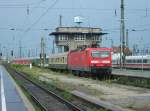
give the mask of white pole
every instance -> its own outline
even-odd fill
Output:
[[[142,48],[142,65],[141,69],[142,67],[142,73],[143,71],[143,53],[144,49],[143,42],[143,38],[141,38]]]
[[[30,69],[32,69],[32,62],[30,65]]]
[[[142,73],[143,71],[143,49],[142,51]]]

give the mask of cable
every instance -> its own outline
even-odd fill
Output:
[[[4,30],[15,31],[19,31],[23,32],[27,29],[21,28],[6,28],[0,27],[0,30]],[[45,31],[54,30],[53,28],[35,28],[30,30],[34,31],[38,31],[41,30]]]
[[[28,20],[30,12],[30,8],[28,4],[26,8],[28,9],[26,9],[27,13],[27,16],[26,16],[24,21],[22,25],[22,28],[24,26],[26,21]],[[34,6],[36,2],[37,7],[36,5],[37,8],[38,4],[39,6],[41,2],[45,1],[47,0],[40,0],[42,1],[35,2],[33,2],[29,4],[34,4]],[[33,10],[32,9],[32,11],[33,11]]]
[[[44,17],[51,8],[56,5],[59,0],[55,0],[55,2],[49,7],[48,8],[36,21],[28,28],[27,29],[25,32],[29,32],[33,26],[35,26],[42,18],[43,17]]]
[[[21,6],[34,5],[39,4],[46,1],[47,0],[40,0],[36,2],[33,2],[25,4],[0,4],[0,8],[2,6],[6,7],[5,6],[7,7],[8,5],[8,7],[13,6]]]
[[[67,8],[63,7],[61,8],[53,8],[51,9],[58,10],[63,10],[61,9],[65,10],[69,10],[67,9],[74,10],[91,10],[104,11],[112,11],[117,10],[115,11],[121,10],[116,8],[112,9],[107,9],[93,8],[87,7],[89,8],[80,8],[82,7],[78,8],[73,8],[69,7]],[[11,5],[9,6],[5,5],[7,6],[0,5],[0,8],[26,8],[27,5],[31,5],[29,4],[25,4],[23,5]],[[141,12],[139,11],[144,12],[147,11],[145,10],[150,11],[150,8],[136,9],[127,9],[126,7],[126,11],[129,11],[127,12],[132,11],[136,11]],[[32,8],[48,8],[44,6],[39,6],[41,7],[29,7]],[[43,1],[44,0],[40,1],[43,2]]]

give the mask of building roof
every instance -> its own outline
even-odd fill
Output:
[[[88,35],[92,34],[103,35],[108,33],[102,33],[102,29],[101,28],[97,28],[85,27],[59,27],[55,29],[57,30],[56,31],[49,34],[49,35],[53,35],[66,34],[90,34]]]

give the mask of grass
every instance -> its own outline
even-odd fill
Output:
[[[135,104],[134,102],[129,102],[127,105],[123,106],[123,107],[131,109],[133,109]]]
[[[136,86],[137,87],[150,88],[150,79],[142,78],[138,78],[124,77],[119,77],[114,81],[111,82],[116,83],[127,85]]]
[[[61,95],[65,100],[72,101],[72,94],[67,91],[63,91],[61,94]]]
[[[39,75],[39,73],[53,73],[51,70],[47,69],[43,69],[36,67],[33,66],[31,70],[29,67],[30,66],[16,65],[12,65],[10,66],[18,71],[25,72],[29,74]]]
[[[19,86],[22,86],[24,83],[24,81],[19,80],[14,78],[14,79]]]

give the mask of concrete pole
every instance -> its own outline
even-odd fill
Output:
[[[45,47],[44,38],[42,36],[41,41],[41,66],[44,66],[45,64]]]
[[[1,43],[0,46],[0,60],[2,58],[2,54]]]
[[[128,36],[129,32],[128,34],[128,28],[126,31],[126,46],[128,49],[129,45],[129,41]]]
[[[59,26],[62,27],[62,15],[60,15],[59,18]]]
[[[22,58],[22,48],[21,39],[19,42],[19,57]]]
[[[120,42],[122,42],[121,45],[121,53],[120,51],[121,55],[120,53],[121,57],[120,56],[121,59],[121,66],[120,64],[121,68],[124,67],[125,59],[125,28],[124,15],[124,0],[121,0],[121,17],[120,30],[121,31],[120,34]]]

